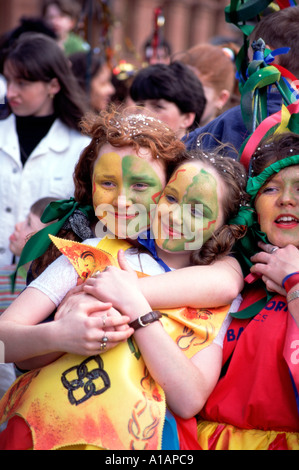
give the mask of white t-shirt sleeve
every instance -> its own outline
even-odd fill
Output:
[[[237,312],[242,301],[242,296],[239,294],[234,300],[231,305],[230,309],[218,333],[218,334],[214,340],[213,343],[219,345],[222,349],[223,347],[223,341],[224,343],[225,336],[230,325],[232,320],[232,318],[230,314],[231,313]]]
[[[66,257],[62,255],[50,265],[46,269],[43,273],[30,284],[30,286],[39,290],[49,297],[54,303],[58,307],[68,291],[77,285],[78,275],[75,269]],[[163,268],[156,262],[152,256],[146,253],[137,254],[136,249],[127,249],[125,253],[126,258],[130,265],[134,270],[140,271],[150,275],[156,275],[165,272]],[[99,238],[84,240],[83,244],[95,247],[97,246],[100,240]]]
[[[46,268],[46,270],[31,283],[30,286],[39,290],[49,297],[54,303],[58,307],[65,296],[69,291],[71,289],[77,285],[78,275],[73,266],[66,257],[62,255]],[[82,243],[92,246],[97,246],[99,239],[95,238],[86,240]]]
[[[47,269],[28,286],[38,289],[49,297],[54,303],[57,308],[69,290],[77,285],[78,275],[75,269],[66,257],[62,255],[46,268]]]

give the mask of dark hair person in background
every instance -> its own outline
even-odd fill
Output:
[[[42,33],[56,40],[57,37],[53,30],[47,26],[46,22],[42,18],[28,17],[22,17],[20,20],[20,24],[15,28],[2,35],[0,38],[0,73],[2,76],[3,70],[3,58],[8,48],[12,46],[13,42],[20,37],[23,33],[30,32]],[[3,86],[0,87],[0,119],[6,118],[10,113],[9,107],[5,98],[6,86],[3,81]]]
[[[206,102],[203,88],[200,81],[189,67],[179,62],[174,62],[169,65],[163,64],[155,64],[140,70],[135,77],[130,89],[130,95],[132,99],[137,105],[142,106],[153,112],[163,121],[176,132],[177,136],[181,138],[189,131],[197,127],[205,108]]]
[[[111,98],[115,91],[115,89],[112,83],[112,72],[106,60],[103,56],[90,51],[91,52],[80,52],[70,55],[69,58],[72,64],[72,70],[77,79],[80,86],[86,95],[87,104],[90,109],[96,112],[106,109],[111,100]]]
[[[90,50],[90,45],[79,35],[74,32],[76,25],[79,20],[81,7],[79,2],[75,0],[44,0],[42,4],[42,16],[46,22],[56,35],[59,46],[62,48],[67,56],[80,51],[86,51]]]
[[[153,46],[153,38],[150,38],[145,42],[144,47],[144,57],[145,61],[151,65],[159,63],[169,64],[171,60],[171,56],[172,52],[169,42],[164,39],[160,41],[155,50]]]
[[[79,132],[79,123],[85,112],[81,91],[71,70],[69,62],[64,53],[53,39],[43,34],[33,33],[24,33],[7,52],[3,60],[3,73],[7,83],[7,100],[12,114],[0,122],[0,160],[1,164],[0,185],[0,194],[1,200],[0,217],[2,222],[0,232],[0,265],[8,264],[13,260],[8,245],[8,239],[16,223],[26,217],[33,202],[44,196],[67,198],[73,195],[74,188],[72,176],[73,170],[81,152],[91,140]]]

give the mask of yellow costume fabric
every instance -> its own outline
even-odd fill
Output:
[[[95,449],[126,450],[160,450],[161,446],[166,407],[165,395],[162,389],[149,374],[134,340],[129,340],[102,354],[88,358],[69,354],[64,355],[53,363],[41,369],[32,371],[20,377],[8,391],[0,403],[0,414],[3,422],[16,414],[24,418],[31,430],[35,449],[61,449],[74,446],[90,446]],[[190,358],[214,340],[229,310],[229,306],[217,309],[202,309],[186,308],[162,310],[163,316],[161,321],[165,329],[188,358]],[[126,242],[106,239],[102,240],[96,248],[88,247],[88,251],[93,253],[92,259],[97,262],[88,265],[88,276],[112,263],[116,265],[115,256],[120,248],[125,249],[130,246]],[[75,267],[80,277],[86,279],[87,266],[78,261],[82,253],[86,253],[86,245],[54,238],[52,239],[62,252],[68,251],[68,257]]]
[[[230,425],[204,421],[200,421],[198,424],[198,442],[202,449],[203,450],[282,450],[299,450],[299,446],[298,433],[289,433],[274,431],[267,431],[252,429],[240,429]]]

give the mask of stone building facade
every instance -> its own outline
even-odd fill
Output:
[[[154,10],[158,7],[162,7],[165,19],[163,31],[165,39],[171,44],[173,53],[180,52],[198,43],[209,42],[214,36],[223,36],[233,38],[240,37],[238,30],[225,22],[224,11],[225,6],[229,3],[228,0],[104,0],[80,0],[83,8],[92,6],[93,16],[92,21],[85,17],[85,30],[81,33],[86,36],[89,30],[89,38],[96,48],[101,41],[101,13],[102,3],[108,6],[108,10],[111,14],[111,20],[109,26],[109,40],[112,50],[116,52],[119,57],[131,55],[138,57],[142,54],[144,42],[152,34],[154,26]],[[41,8],[41,0],[0,0],[0,34],[4,33],[18,25],[19,18],[23,16],[39,16]]]

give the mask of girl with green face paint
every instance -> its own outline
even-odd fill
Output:
[[[96,234],[99,238],[102,230],[105,235],[104,226],[109,232],[109,237],[115,238],[136,239],[139,233],[148,229],[150,211],[155,205],[160,196],[166,181],[165,169],[161,161],[153,159],[149,150],[143,148],[137,153],[129,146],[118,149],[107,144],[101,149],[93,171],[93,206],[100,221],[96,228]]]
[[[133,239],[143,229],[143,225],[149,222],[149,209],[151,204],[155,205],[166,180],[168,171],[167,167],[175,161],[185,149],[184,144],[176,138],[174,132],[158,119],[145,113],[143,109],[134,108],[123,111],[114,110],[107,112],[103,111],[100,115],[86,115],[81,125],[83,133],[91,137],[91,142],[82,152],[74,172],[75,192],[73,201],[65,201],[58,210],[53,210],[53,220],[58,219],[65,220],[69,215],[67,223],[59,225],[58,237],[81,241],[97,236],[101,237],[105,235],[106,228],[117,237],[118,226],[123,227],[123,222],[117,219],[119,204],[123,211],[124,203],[124,196],[130,196],[128,192],[131,188],[136,197],[131,202],[130,197],[126,197],[126,207],[136,201],[137,194],[146,196],[146,201],[142,202],[142,218],[138,218],[137,224],[133,222],[129,225],[135,228],[135,232],[131,234]],[[43,272],[48,265],[61,254],[52,243],[44,254],[38,253],[38,260],[33,262],[32,269],[33,279]],[[105,207],[100,204],[108,204],[111,209],[110,213],[105,213]],[[121,238],[130,238],[126,232],[121,234]],[[35,259],[34,246],[31,260]],[[106,197],[110,193],[109,199]]]
[[[184,144],[177,139],[173,131],[155,117],[142,114],[135,109],[122,112],[114,110],[96,115],[88,115],[82,124],[83,130],[92,140],[82,153],[77,164],[74,175],[75,187],[75,196],[73,200],[61,202],[60,206],[56,205],[50,208],[54,221],[58,218],[56,236],[82,242],[88,238],[92,239],[98,219],[94,211],[101,202],[106,202],[105,195],[117,188],[117,197],[123,198],[123,188],[140,195],[134,202],[142,202],[148,211],[149,202],[155,202],[165,184],[166,162],[170,162],[179,156],[185,149]],[[34,326],[53,313],[57,301],[42,293],[42,298],[36,301],[37,290],[28,287],[19,298],[24,304],[24,316],[28,316],[28,323],[32,328],[32,334],[40,338],[39,328]],[[20,355],[17,361],[32,357],[38,359],[24,363],[24,369],[38,366],[58,355],[56,354],[39,359],[39,353],[45,353],[43,341],[35,348],[28,347],[25,353],[22,344],[18,350]],[[33,279],[38,277],[53,260],[60,257],[60,252],[52,244],[44,255],[39,257],[33,262],[31,271]],[[59,336],[65,332],[78,353],[81,347],[77,332],[80,337],[84,329],[80,328],[75,332],[74,324],[76,320],[72,318],[70,329],[64,321]],[[19,308],[18,303],[10,306],[1,320],[10,315],[18,317]],[[117,341],[128,338],[130,329],[123,329],[114,336]],[[8,345],[6,351],[8,359],[11,342],[9,333],[6,338],[0,339]],[[43,328],[46,343],[52,337],[50,328]],[[67,285],[71,278],[66,274],[63,281],[66,292],[70,291]],[[123,319],[115,319],[111,322],[120,326],[124,323]],[[99,305],[99,309],[107,310],[107,304],[100,308],[101,303],[95,299],[95,303]],[[56,351],[57,346],[50,346],[47,352]],[[29,260],[34,259],[34,252],[29,254]],[[100,330],[95,329],[96,334],[100,335]],[[1,334],[4,333],[5,328],[1,328]],[[37,248],[34,241],[33,251]],[[99,342],[94,343],[98,349]],[[47,232],[45,239],[49,240]]]
[[[96,300],[97,288],[86,281],[80,294],[75,294],[65,301],[56,315],[56,321],[40,326],[34,326],[48,316],[59,303],[62,290],[68,292],[67,284],[77,283],[72,265],[65,270],[67,259],[61,258],[41,276],[19,297],[18,302],[1,317],[1,336],[7,345],[7,361],[19,361],[22,367],[39,367],[50,359],[56,358],[62,353],[52,354],[56,350],[88,356],[101,354],[132,335],[132,328],[127,324],[153,307],[142,291],[155,276],[142,279],[140,284],[129,273],[129,283],[112,281],[108,283],[111,288],[119,290],[114,301]],[[127,170],[132,166],[132,160],[144,163],[144,148],[150,149],[152,158],[163,153],[168,158],[184,154],[179,143],[162,123],[139,116],[126,120],[125,116],[110,116],[106,126],[98,123],[103,120],[103,114],[91,125],[90,132],[94,133],[92,142],[88,149],[82,154],[75,173],[76,189],[75,199],[82,204],[101,203],[109,192],[113,193],[116,187],[125,186],[126,190],[136,190],[134,181],[128,184],[123,175],[132,176]],[[208,390],[214,385],[214,375],[207,385],[204,397],[197,389],[206,373],[206,367],[213,362],[213,354],[205,361],[198,357],[194,363],[188,359],[170,338],[165,330],[156,322],[153,329],[147,330],[148,337],[142,344],[142,353],[157,381],[162,384],[171,408],[183,418],[191,417],[200,407]],[[213,302],[223,305],[232,301],[232,291],[227,293],[225,285],[228,279],[230,289],[232,278],[229,274],[233,271],[238,280],[233,285],[234,292],[238,294],[241,280],[233,258],[226,256],[230,250],[230,244],[223,241],[221,227],[207,250],[201,249],[188,253],[189,263],[185,261],[183,265],[201,264],[192,275],[198,287],[204,286],[206,292],[208,283],[211,290],[205,293],[206,306]],[[235,184],[228,185],[229,190],[223,197],[229,199],[229,208],[223,210],[223,221],[232,215],[242,201],[245,178],[241,178],[242,170],[238,163],[216,158],[206,158],[202,168],[195,165],[196,174],[188,192],[187,202],[194,202],[197,178],[204,176],[203,181],[212,188],[212,194],[218,197],[218,173],[227,181]],[[177,285],[177,271],[160,275],[155,283],[155,290],[160,290],[169,307],[171,302],[177,302],[177,297],[173,294],[171,286]],[[22,304],[22,318],[27,324],[18,324],[18,336],[27,338],[30,333],[32,341],[21,340],[15,348],[16,341],[10,341],[16,330],[15,319]],[[177,400],[176,377],[183,370],[185,375],[179,395],[182,399]],[[214,296],[215,289],[207,279],[216,280],[217,273],[224,282]],[[116,157],[119,166],[105,166],[109,155],[112,159]],[[172,277],[167,281],[169,295],[165,295],[165,288],[160,288],[168,274]],[[214,343],[212,349],[214,354],[221,355],[221,345]],[[107,294],[103,279],[96,277],[88,280],[98,282]],[[184,288],[184,294],[193,305],[192,292]],[[214,199],[211,211],[216,216],[218,199]],[[161,190],[153,185],[152,197]],[[55,283],[51,287],[49,283],[49,273]],[[185,306],[187,300],[181,296],[180,303]],[[184,284],[185,272],[180,279],[180,286]],[[58,270],[63,276],[63,283],[59,281]],[[110,268],[100,275],[110,275]],[[117,276],[125,274],[124,270],[118,270]],[[161,140],[157,139],[157,128],[160,132]],[[199,270],[206,277],[200,280]],[[118,171],[121,175],[119,181],[115,177]],[[211,219],[207,226],[211,225],[214,220],[211,213]],[[167,371],[164,381],[162,369]],[[153,346],[156,353],[151,357]],[[56,295],[49,294],[52,288]],[[112,306],[119,309],[118,315]],[[161,344],[161,351],[155,344]],[[219,167],[214,175],[214,167]],[[208,245],[209,237],[203,247]],[[199,197],[196,190],[196,202]],[[198,302],[197,292],[194,298]],[[150,145],[145,145],[147,138]],[[38,357],[40,351],[44,356]],[[173,371],[173,363],[177,365]],[[108,294],[114,295],[115,290]],[[105,180],[100,180],[104,174]],[[137,174],[141,174],[140,167]]]
[[[185,148],[182,142],[177,140],[173,132],[162,122],[150,116],[146,116],[135,109],[122,112],[115,111],[103,113],[95,118],[87,116],[82,125],[83,131],[92,138],[90,145],[85,149],[80,158],[74,174],[75,186],[75,200],[80,206],[90,207],[90,212],[96,215],[89,217],[90,229],[81,230],[81,219],[71,231],[62,229],[56,236],[82,241],[92,237],[94,233],[102,238],[106,233],[103,229],[107,228],[113,236],[133,240],[136,245],[136,234],[144,229],[145,225],[151,222],[153,214],[149,212],[149,208],[155,207],[165,183],[166,174],[184,152]],[[205,255],[206,261],[199,262],[209,266],[202,277],[200,266],[194,273],[192,268],[179,276],[173,273],[167,273],[163,279],[158,280],[158,289],[150,279],[141,280],[142,290],[154,305],[173,307],[186,304],[205,307],[215,306],[232,301],[242,287],[243,281],[239,263],[230,257],[210,265],[213,257]],[[34,277],[40,274],[48,263],[60,254],[53,244],[44,257],[40,257],[33,264]],[[225,279],[225,284],[220,292],[212,292],[212,281],[216,279]],[[169,298],[165,297],[165,291],[173,281],[176,295]],[[187,297],[188,286],[195,279],[202,279]],[[142,207],[142,216],[137,216],[133,210]],[[191,257],[196,258],[196,252],[191,252]],[[68,220],[72,223],[73,216]],[[202,282],[203,277],[207,282]]]
[[[277,134],[262,141],[252,157],[247,192],[251,199],[251,205],[243,209],[235,221],[247,227],[247,233],[236,247],[236,251],[246,262],[244,273],[250,268],[250,275],[246,280],[246,287],[242,293],[243,301],[230,326],[231,344],[224,345],[224,357],[229,357],[228,363],[224,364],[225,373],[220,379],[202,411],[198,428],[199,442],[203,450],[209,450],[212,436],[213,450],[229,449],[234,450],[299,450],[299,406],[298,399],[299,387],[298,362],[299,342],[299,234],[298,230],[299,212],[299,135],[290,133]]]
[[[223,223],[223,218],[221,204],[225,189],[220,177],[213,169],[208,167],[202,162],[193,160],[180,166],[175,172],[165,188],[157,206],[155,217],[153,224],[153,229],[158,252],[161,250],[171,253],[176,253],[178,258],[180,256],[181,262],[190,263],[190,257],[188,251],[193,250],[199,250],[204,243],[211,237],[213,232]]]
[[[152,230],[155,241],[157,254],[172,267],[180,267],[189,266],[197,256],[199,260],[202,248],[206,251],[206,246],[213,244],[215,249],[214,258],[228,254],[235,240],[240,236],[233,225],[226,225],[226,221],[239,210],[240,197],[245,180],[244,170],[239,164],[230,159],[217,156],[212,157],[198,152],[197,156],[192,154],[175,169],[159,200],[152,225]],[[231,244],[218,243],[218,249],[215,243],[220,233],[220,240],[230,239]],[[238,178],[239,183],[233,183]],[[213,262],[211,257],[209,262]]]

